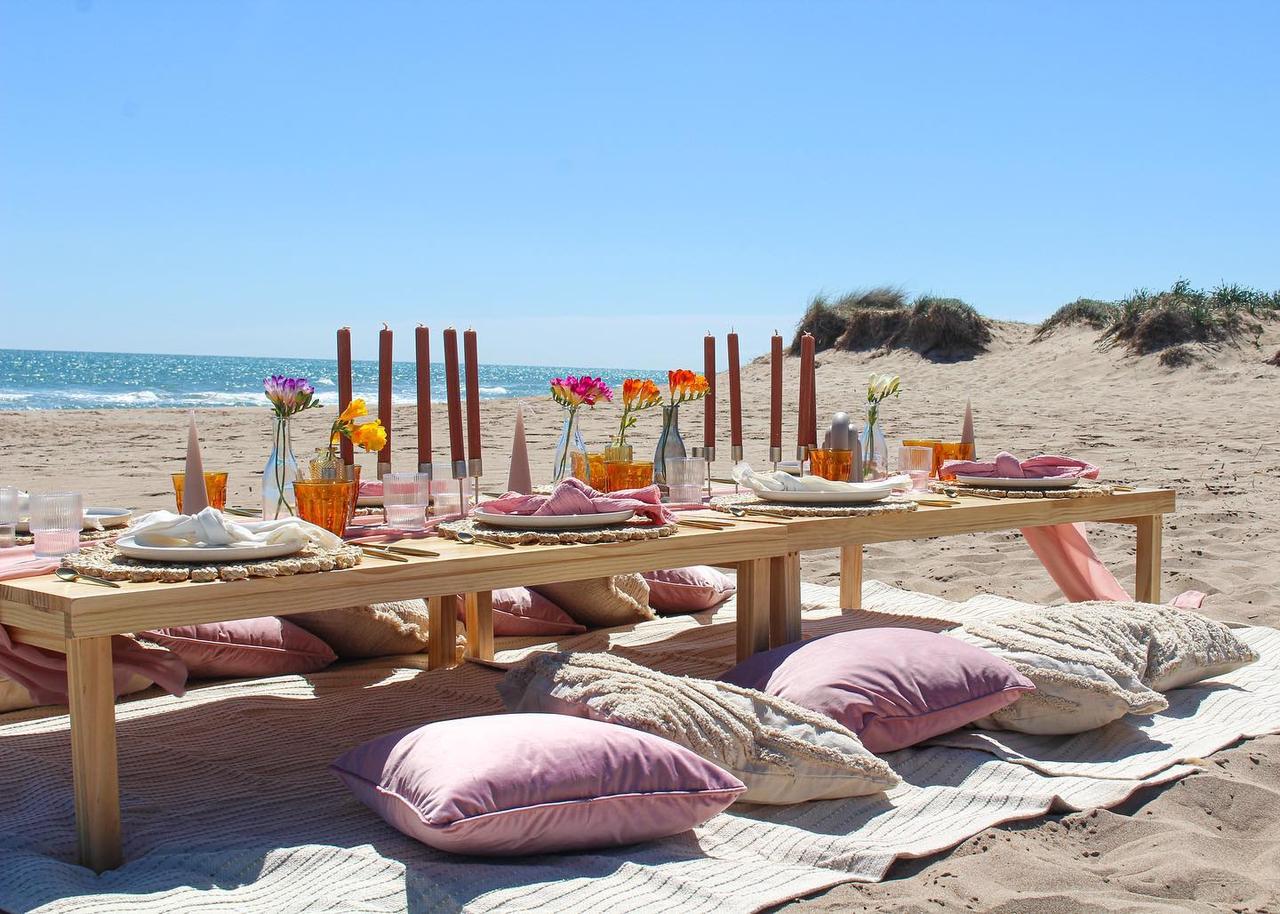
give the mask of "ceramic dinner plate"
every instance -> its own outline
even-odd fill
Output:
[[[297,553],[303,548],[297,544],[259,543],[225,546],[147,546],[136,543],[132,534],[121,537],[116,543],[117,550],[128,557],[152,561],[186,563],[244,561],[255,561],[281,557]]]
[[[891,494],[889,487],[869,490],[841,492],[779,491],[758,491],[753,493],[763,500],[782,504],[805,505],[846,505],[872,503],[883,500]]]
[[[512,515],[486,511],[481,507],[474,510],[471,516],[480,522],[491,526],[507,528],[559,530],[624,524],[634,516],[634,511],[629,509],[620,511],[589,514],[548,516]]]
[[[1054,478],[1017,478],[995,477],[980,477],[957,475],[956,482],[962,485],[985,488],[1017,490],[1054,490],[1070,488],[1076,485],[1080,481],[1080,477]]]
[[[119,527],[127,525],[131,518],[133,513],[130,509],[122,507],[89,506],[84,509],[83,531],[99,530],[99,524],[102,529]],[[29,533],[29,518],[22,518],[17,525],[17,533]]]

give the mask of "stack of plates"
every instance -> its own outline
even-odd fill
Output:
[[[91,506],[85,508],[83,514],[83,530],[87,531],[126,526],[129,522],[133,513],[129,508],[117,507]],[[29,518],[22,518],[18,521],[17,528],[18,533],[29,533]]]

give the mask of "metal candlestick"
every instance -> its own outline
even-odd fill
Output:
[[[456,460],[451,462],[451,472],[452,478],[456,480],[458,485],[459,507],[459,512],[465,515],[465,481],[467,478],[467,464],[465,460]]]
[[[772,463],[773,469],[776,472],[783,457],[783,450],[781,446],[771,446],[769,449],[769,459]]]
[[[468,463],[468,475],[473,479],[473,505],[478,505],[480,497],[480,480],[483,474],[482,462],[481,458],[472,458]]]

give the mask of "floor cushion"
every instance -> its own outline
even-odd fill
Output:
[[[887,764],[866,750],[852,732],[829,718],[779,698],[725,683],[664,674],[609,653],[561,653],[538,654],[507,673],[498,688],[508,709],[515,712],[545,712],[581,716],[631,727],[674,741],[733,773],[747,788],[741,801],[782,805],[810,800],[877,794],[899,782]]]
[[[428,642],[428,607],[423,599],[400,601],[289,615],[290,620],[325,641],[340,658],[347,659],[418,653],[426,650]]]
[[[310,673],[324,668],[336,660],[336,654],[325,641],[290,621],[279,617],[256,618],[168,628],[139,633],[139,637],[164,647],[180,657],[187,665],[190,676],[200,678],[269,676]]]
[[[500,637],[517,636],[554,636],[580,634],[586,631],[586,627],[576,622],[551,600],[534,590],[523,587],[514,587],[494,590],[492,596],[494,635]],[[457,617],[461,621],[465,621],[465,608],[460,604]]]
[[[1035,687],[1030,680],[992,653],[944,635],[904,628],[874,628],[838,633],[756,654],[720,677],[722,681],[763,691],[830,717],[855,732],[868,750],[879,753],[897,750],[963,726],[1007,706]]]
[[[639,573],[537,586],[533,589],[556,604],[577,623],[592,628],[628,625],[655,618],[655,614],[649,603],[649,585]]]
[[[717,569],[707,566],[691,566],[683,568],[647,572],[642,575],[649,584],[649,598],[651,607],[660,615],[698,612],[712,608],[723,602],[736,592],[736,585],[733,579]]]
[[[680,834],[718,814],[745,790],[739,780],[689,750],[656,736],[612,724],[561,715],[513,714],[448,720],[398,731],[353,748],[330,766],[359,800],[398,830],[439,850],[476,855],[519,855],[610,847]]]

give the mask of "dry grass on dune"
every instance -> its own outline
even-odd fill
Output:
[[[1280,311],[1280,294],[1267,294],[1235,285],[1221,286],[1211,291],[1196,290],[1186,280],[1179,280],[1167,291],[1153,293],[1147,290],[1140,290],[1119,303],[1118,314],[1099,339],[1104,346],[1119,346],[1134,354],[1143,355],[1195,344],[1211,347],[1242,342],[1251,337],[1255,343],[1263,331],[1260,321],[1275,319]]]
[[[909,303],[903,290],[892,287],[878,287],[849,293],[833,301],[821,295],[813,299],[799,325],[791,349],[793,354],[798,354],[800,337],[805,333],[813,334],[818,350],[835,349],[853,351],[908,349],[934,361],[951,361],[968,358],[986,350],[991,340],[990,323],[971,306],[959,299],[922,295]]]
[[[1039,326],[1032,338],[1032,342],[1037,342],[1049,336],[1056,329],[1061,327],[1078,326],[1082,325],[1098,331],[1104,330],[1113,323],[1120,311],[1119,305],[1113,302],[1084,298],[1080,298],[1061,307]]]

